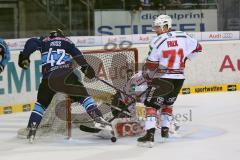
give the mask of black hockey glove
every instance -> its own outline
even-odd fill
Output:
[[[19,67],[21,67],[21,68],[26,70],[27,69],[29,68],[30,64],[30,60],[28,56],[26,56],[21,52],[20,51],[18,62]]]
[[[89,65],[85,66],[83,66],[81,67],[81,71],[84,73],[87,78],[92,79],[96,77],[94,69]]]

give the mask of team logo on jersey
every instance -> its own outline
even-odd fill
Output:
[[[175,102],[177,97],[171,97],[170,99],[169,97],[167,101],[171,103],[174,103]]]
[[[153,94],[156,89],[155,87],[152,87],[148,95],[147,100],[149,103],[151,101]]]
[[[190,94],[191,93],[190,88],[183,88],[182,90],[182,94]]]
[[[228,85],[228,87],[227,85],[228,91],[236,91],[237,90],[237,86],[235,85]]]
[[[130,87],[130,91],[129,89],[130,92],[135,92],[136,85],[134,84],[133,83]]]
[[[157,100],[157,102],[155,102],[159,105],[162,105],[164,101],[164,98],[162,97],[158,97]]]

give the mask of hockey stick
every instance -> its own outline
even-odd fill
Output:
[[[84,125],[80,125],[79,128],[81,131],[92,133],[97,133],[101,131],[101,129],[89,127]]]
[[[120,113],[123,113],[128,116],[131,116],[131,114],[125,110],[118,107],[112,105],[108,103],[104,103],[114,109],[118,110],[119,112],[118,114],[114,116],[109,120],[107,121],[110,123],[119,116]],[[101,129],[89,127],[84,125],[80,125],[79,128],[81,131],[93,133],[97,133],[101,131]]]
[[[132,104],[133,103],[137,102],[136,101],[136,99],[131,95],[130,95],[119,89],[114,86],[106,81],[101,79],[102,78],[96,77],[96,79],[97,79],[103,83],[109,86],[119,92],[125,95],[133,100]]]

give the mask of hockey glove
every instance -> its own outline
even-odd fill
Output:
[[[21,67],[21,68],[26,70],[27,69],[28,69],[30,65],[30,61],[29,57],[25,56],[22,52],[20,52],[18,62],[19,67]]]
[[[83,66],[81,67],[81,71],[84,73],[87,78],[92,79],[96,77],[94,69],[89,65],[87,66]]]
[[[148,60],[146,60],[145,64],[143,66],[142,71],[142,75],[145,79],[149,86],[150,84],[151,86],[152,80],[153,78],[158,69],[159,65],[159,62],[152,61]]]
[[[139,103],[137,103],[135,107],[136,113],[136,117],[139,121],[146,120],[146,108],[143,104]]]

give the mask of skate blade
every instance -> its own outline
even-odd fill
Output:
[[[32,135],[29,139],[29,143],[31,144],[35,143],[34,142],[35,137],[33,136]]]
[[[22,139],[28,139],[26,135],[17,135],[17,138]]]
[[[180,128],[180,126],[175,126],[175,131],[178,131]]]
[[[154,142],[138,142],[138,146],[141,147],[152,148],[154,146]]]
[[[104,125],[100,123],[95,123],[95,127],[99,129],[107,130],[112,131],[113,130],[111,126],[109,125]]]
[[[160,143],[166,143],[167,142],[169,138],[162,137],[160,141]]]

